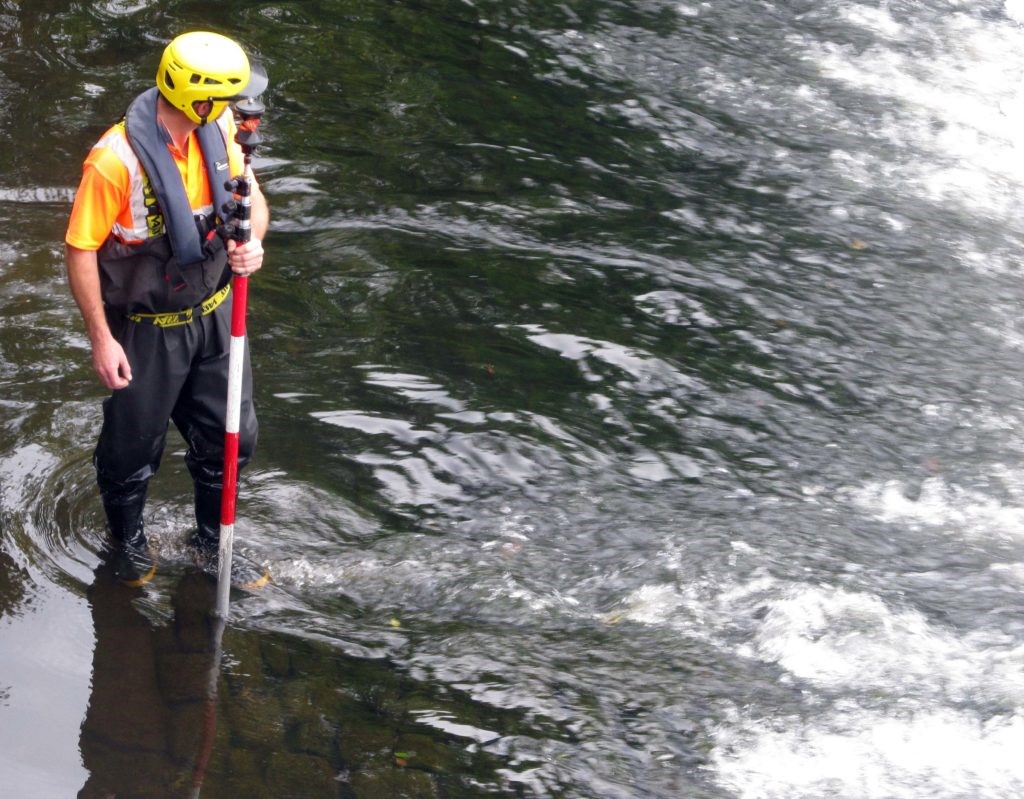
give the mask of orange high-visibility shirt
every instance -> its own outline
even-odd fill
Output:
[[[127,138],[123,120],[109,129],[93,147],[83,165],[83,175],[75,199],[65,239],[68,244],[83,250],[98,250],[111,235],[128,244],[140,243],[151,235],[147,223],[147,211],[143,189],[143,169]],[[205,164],[196,133],[189,136],[185,154],[172,144],[167,144],[181,175],[191,207],[195,213],[211,214],[213,207]],[[216,122],[225,134],[231,176],[243,174],[244,162],[242,149],[234,140],[236,128],[232,114],[226,110]]]

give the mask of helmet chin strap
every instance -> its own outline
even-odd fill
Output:
[[[211,113],[215,106],[213,98],[207,98],[207,99],[199,103],[200,105],[209,104],[209,109],[206,114],[201,115],[197,114],[200,118],[199,125],[204,126],[209,122],[209,114]],[[192,109],[195,113],[195,103],[193,103]]]

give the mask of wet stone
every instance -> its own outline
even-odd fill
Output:
[[[310,756],[284,752],[277,752],[269,757],[266,768],[266,784],[272,795],[277,799],[324,799],[341,796],[342,784],[338,778],[338,772],[325,759]]]
[[[222,701],[221,706],[225,711],[227,726],[230,731],[230,737],[234,745],[262,751],[272,751],[282,748],[283,732],[281,708],[276,696],[260,694],[244,688]]]
[[[293,679],[285,682],[280,692],[285,710],[292,718],[301,719],[309,717],[318,712],[318,707],[311,694],[314,687],[307,679]]]
[[[379,770],[358,772],[351,775],[350,786],[355,799],[436,799],[439,795],[433,779],[425,772],[409,769],[392,768]]]
[[[225,670],[225,677],[232,689],[239,689],[244,686],[249,688],[263,686],[265,682],[264,661],[259,640],[257,636],[250,634],[233,634],[224,647],[227,658],[233,662],[232,666]]]
[[[260,651],[264,667],[269,675],[280,678],[288,677],[291,673],[291,660],[288,649],[278,642],[267,640],[260,642]]]
[[[288,750],[299,753],[305,753],[331,759],[337,756],[338,747],[337,742],[338,732],[334,724],[322,715],[301,721],[291,726],[286,735]]]
[[[440,773],[459,773],[463,770],[459,751],[427,735],[419,734],[402,734],[395,745],[395,757],[406,761],[410,767],[424,769],[428,771]]]
[[[343,725],[338,738],[338,745],[341,758],[347,767],[356,769],[374,765],[383,766],[393,765],[395,734],[393,730],[381,725],[380,720],[375,717],[348,717]]]
[[[225,763],[227,784],[231,786],[231,795],[253,799],[275,799],[274,795],[265,784],[261,759],[256,753],[250,750],[233,747],[228,751]]]

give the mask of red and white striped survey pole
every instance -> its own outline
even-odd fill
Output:
[[[228,376],[227,405],[225,424],[223,482],[220,523],[218,585],[216,609],[219,616],[226,618],[231,580],[234,529],[236,516],[240,414],[244,355],[246,336],[246,317],[248,278],[242,275],[234,275],[232,289],[233,298]]]
[[[236,515],[239,439],[243,369],[246,340],[246,324],[248,277],[236,274],[233,278],[232,289],[233,296],[224,445],[224,461],[221,505],[216,613],[223,619],[227,618],[231,581],[234,531]],[[248,99],[235,106],[241,118],[235,140],[241,145],[244,155],[244,175],[228,183],[237,196],[232,238],[241,244],[251,239],[251,188],[253,181],[251,158],[260,137],[257,128],[265,107],[255,99]]]

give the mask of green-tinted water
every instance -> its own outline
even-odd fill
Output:
[[[0,784],[10,796],[527,797],[1007,797],[1024,791],[1022,476],[1019,303],[1021,46],[1015,3],[903,3],[455,2],[16,2],[0,0],[0,621]],[[81,162],[91,143],[151,79],[163,42],[183,29],[206,27],[234,35],[266,62],[272,79],[256,170],[274,211],[266,268],[252,281],[250,322],[262,439],[244,480],[236,547],[270,566],[277,585],[259,594],[237,594],[222,639],[208,616],[211,586],[181,554],[192,513],[180,439],[172,437],[146,518],[163,560],[153,585],[131,591],[110,581],[90,460],[103,398],[63,272],[61,241]]]

